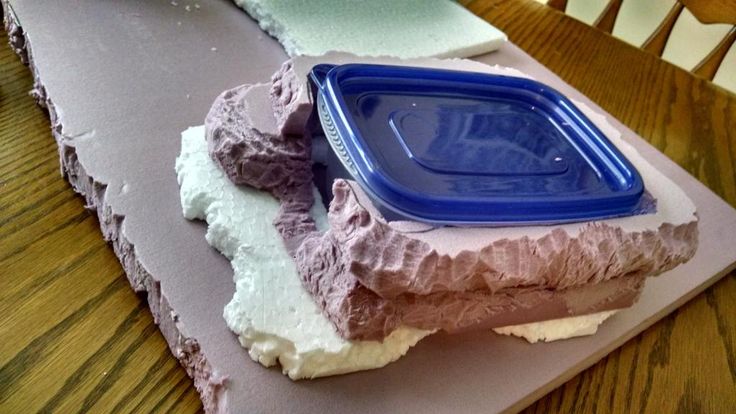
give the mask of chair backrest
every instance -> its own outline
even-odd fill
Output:
[[[735,92],[736,77],[736,0],[549,0],[547,4],[591,25],[686,69],[697,75],[713,81]]]
[[[703,23],[724,23],[732,25],[736,25],[736,0],[678,0],[697,17],[697,19]]]

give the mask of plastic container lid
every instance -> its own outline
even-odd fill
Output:
[[[400,218],[442,225],[523,225],[583,221],[635,214],[645,188],[635,168],[568,99],[547,85],[528,79],[477,73],[421,68],[362,64],[339,65],[319,65],[310,73],[322,130],[350,177],[359,183],[380,209],[392,211]]]

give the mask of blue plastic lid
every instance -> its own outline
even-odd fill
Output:
[[[358,64],[339,65],[318,65],[310,73],[323,131],[344,167],[380,207],[406,219],[444,225],[524,225],[582,221],[635,214],[644,191],[642,179],[634,167],[568,99],[547,85],[528,79],[477,73],[422,68]]]

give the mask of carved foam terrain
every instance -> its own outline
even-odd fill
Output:
[[[431,331],[401,326],[381,341],[343,340],[309,293],[303,287],[295,265],[272,222],[278,213],[279,202],[268,193],[232,183],[208,155],[203,126],[190,128],[182,133],[182,149],[176,163],[183,213],[186,218],[205,220],[208,224],[206,240],[230,260],[234,272],[235,294],[224,310],[224,318],[230,329],[238,335],[240,343],[247,349],[251,358],[265,366],[281,365],[283,373],[294,379],[313,378],[381,367],[399,358]],[[542,322],[534,325],[502,328],[497,332],[525,337],[529,341],[560,339],[593,333],[611,313]],[[319,231],[327,229],[327,213],[321,203],[316,202],[311,211]],[[573,326],[567,319],[577,319]]]
[[[266,192],[232,184],[208,156],[203,126],[187,129],[182,135],[182,151],[176,163],[183,213],[186,218],[206,220],[208,224],[207,241],[230,260],[233,268],[236,291],[232,300],[224,309],[224,317],[230,329],[238,334],[241,344],[248,349],[251,358],[268,367],[279,361],[284,373],[293,379],[318,377],[380,367],[397,359],[430,332],[404,327],[397,329],[383,341],[348,341],[341,338],[307,291],[303,289],[294,264],[272,222],[279,209],[279,202]],[[321,203],[315,203],[313,210],[318,227],[325,227],[326,212]]]
[[[311,182],[297,182],[294,177],[311,178],[310,139],[303,132],[312,107],[306,78],[314,64],[352,62],[409,65],[514,76],[528,76],[517,70],[465,60],[369,58],[333,53],[323,56],[301,56],[288,60],[272,77],[269,93],[266,84],[242,85],[224,92],[216,99],[205,121],[210,154],[232,181],[268,191],[281,201],[282,212],[274,223],[294,257],[302,280],[343,337],[364,340],[380,340],[402,324],[422,329],[453,331],[507,326],[587,314],[629,307],[635,302],[647,276],[655,276],[690,259],[697,248],[697,217],[694,204],[674,183],[646,162],[605,118],[580,102],[579,107],[640,171],[648,189],[648,198],[658,200],[656,212],[600,221],[557,225],[492,228],[429,227],[420,223],[402,221],[386,222],[359,186],[340,178],[333,183],[328,232],[317,232],[308,214],[312,203]]]

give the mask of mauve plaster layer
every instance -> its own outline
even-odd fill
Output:
[[[252,187],[278,194],[281,190],[311,181],[311,175],[302,173],[311,170],[311,161],[308,145],[302,135],[283,135],[279,133],[272,113],[261,108],[270,108],[270,102],[268,98],[269,84],[243,85],[226,91],[218,96],[205,121],[209,153],[225,172],[230,180],[236,184],[246,184]]]
[[[569,225],[505,229],[430,228],[417,223],[386,223],[359,187],[342,180],[335,181],[329,215],[330,229],[324,233],[316,232],[308,215],[313,195],[304,187],[296,194],[291,180],[311,178],[308,160],[309,139],[304,126],[311,111],[306,74],[316,63],[344,63],[359,60],[342,54],[323,58],[303,57],[288,60],[272,78],[270,109],[263,86],[252,87],[242,94],[243,87],[224,93],[215,103],[206,123],[210,153],[234,181],[267,190],[282,200],[287,216],[281,215],[274,221],[295,257],[302,280],[343,337],[354,339],[381,339],[402,324],[424,329],[462,330],[471,327],[494,327],[583,314],[630,306],[638,296],[646,276],[659,274],[691,258],[697,246],[697,221],[693,206],[687,219],[669,223],[666,216],[650,218],[632,231],[619,223],[640,219],[627,218]],[[398,61],[384,58],[367,61],[432,66],[508,74],[516,71],[459,60]],[[607,292],[583,308],[568,298],[583,298],[592,285]],[[259,164],[268,159],[285,164],[274,173],[263,174],[264,168],[246,168],[252,158]],[[296,149],[289,146],[296,135],[306,138]],[[454,238],[462,248],[453,252],[446,246]],[[601,127],[610,136],[618,133],[606,124]],[[298,231],[288,232],[294,222],[301,225]],[[452,238],[432,236],[452,232]],[[283,150],[273,148],[283,143]]]
[[[443,255],[446,266],[423,270],[412,277],[411,270],[428,257],[438,256],[435,249],[421,241],[392,229],[375,214],[370,214],[355,194],[361,191],[355,183],[337,179],[333,187],[334,198],[329,213],[330,230],[322,234],[313,233],[300,245],[296,259],[303,280],[343,336],[352,338],[373,339],[383,337],[400,325],[450,331],[503,326],[591,313],[631,306],[637,298],[646,276],[675,266],[691,257],[697,244],[697,225],[695,221],[679,226],[664,223],[658,230],[632,234],[602,223],[591,223],[589,229],[575,239],[559,228],[550,227],[550,232],[540,239],[503,239],[492,242],[479,251],[465,251],[456,256]],[[371,253],[376,271],[410,281],[404,289],[394,286],[389,295],[382,295],[363,282],[377,275],[363,272],[361,261]],[[420,294],[410,291],[418,278],[434,289]],[[446,289],[458,275],[469,287],[465,290]],[[586,272],[564,272],[578,265]],[[545,273],[535,273],[536,269],[545,269]],[[586,263],[584,254],[592,257]],[[623,247],[611,248],[619,242]],[[631,251],[620,255],[618,250]],[[355,248],[362,253],[354,255]]]
[[[290,135],[280,133],[270,107],[269,84],[253,85],[242,85],[224,92],[217,98],[206,118],[205,131],[210,156],[223,170],[233,183],[246,185],[269,192],[281,201],[281,210],[275,224],[291,252],[304,235],[317,230],[308,212],[313,202],[311,162],[311,140],[302,134]]]

